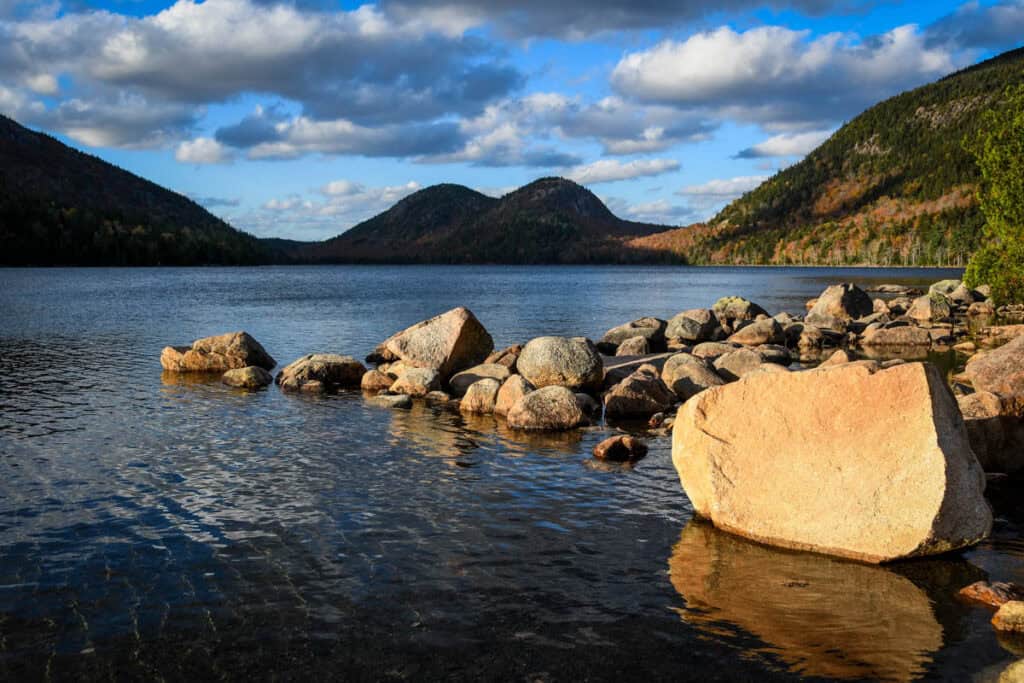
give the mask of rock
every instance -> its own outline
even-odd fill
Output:
[[[854,359],[846,350],[837,350],[827,359],[820,364],[819,367],[829,367],[846,364],[852,362]]]
[[[647,425],[648,429],[656,429],[663,426],[666,416],[664,412],[654,413],[648,420]]]
[[[626,435],[617,435],[604,440],[595,446],[593,450],[594,457],[603,460],[618,462],[626,462],[639,460],[646,456],[648,449],[647,445],[641,440],[635,437]]]
[[[815,305],[810,310],[805,318],[806,322],[821,327],[840,330],[845,329],[845,323],[870,315],[874,312],[874,305],[871,299],[865,292],[851,282],[828,287],[819,297]]]
[[[996,313],[995,308],[991,303],[985,302],[975,302],[970,304],[967,311],[967,315],[970,317],[993,317]]]
[[[496,363],[484,363],[459,372],[452,376],[449,382],[449,387],[456,396],[463,396],[470,386],[481,379],[488,378],[494,379],[501,383],[512,374],[508,366]]]
[[[720,386],[726,383],[717,373],[711,363],[704,359],[687,354],[677,354],[668,359],[662,369],[661,377],[663,381],[681,401],[686,401],[701,392],[713,386]]]
[[[963,285],[962,280],[951,279],[946,280],[942,280],[931,285],[929,288],[928,294],[937,294],[944,297],[948,297],[953,292]]]
[[[436,370],[443,380],[460,370],[480,363],[493,351],[493,339],[471,311],[463,307],[458,307],[440,315],[418,323],[392,336],[383,342],[368,359],[400,360],[409,366]]]
[[[713,305],[712,310],[718,319],[735,328],[736,321],[753,321],[760,315],[768,315],[766,311],[756,304],[744,298],[734,296],[721,298]]]
[[[164,370],[175,372],[217,372],[222,373],[232,369],[238,369],[254,366],[269,370],[275,368],[276,362],[255,339],[245,332],[241,331],[195,340],[190,347],[164,347],[161,356],[161,365]]]
[[[353,389],[359,387],[366,368],[353,357],[334,354],[309,354],[298,359],[281,370],[275,380],[283,391],[301,391],[317,393],[333,393],[342,389]]]
[[[714,367],[717,373],[728,382],[737,380],[760,366],[765,360],[764,356],[759,352],[749,349],[740,349],[723,355],[714,361]]]
[[[536,388],[520,375],[513,375],[504,381],[497,395],[494,411],[496,414],[504,416],[509,412],[514,404],[523,396],[529,393]]]
[[[884,284],[867,288],[866,291],[880,293],[894,294],[906,296],[918,295],[922,293],[920,290],[903,285],[891,284]]]
[[[973,290],[983,299],[990,299],[992,294],[990,285],[979,285]]]
[[[779,313],[772,317],[773,319],[785,328],[786,326],[796,322],[796,319],[787,312],[784,311]]]
[[[575,398],[578,406],[584,415],[591,417],[600,417],[602,410],[601,404],[589,394],[577,392]]]
[[[802,323],[796,331],[796,342],[798,349],[805,352],[822,348],[825,342],[825,336],[821,329],[811,324]],[[787,328],[787,338],[790,338],[790,332]]]
[[[695,346],[691,351],[692,355],[710,360],[714,360],[721,356],[741,348],[740,346],[728,343],[716,342],[705,342]]]
[[[516,366],[519,354],[521,353],[523,347],[520,343],[492,353],[485,359],[484,364],[499,364],[508,367],[511,372],[516,372]]]
[[[447,403],[453,400],[451,395],[443,391],[432,391],[423,396],[424,400],[430,403]]]
[[[609,418],[646,418],[655,413],[667,410],[675,403],[675,396],[661,379],[653,366],[644,365],[604,395],[605,416]]]
[[[460,411],[477,414],[493,414],[495,409],[497,395],[501,387],[501,382],[493,378],[482,378],[468,387],[460,403]]]
[[[535,390],[521,397],[508,412],[507,423],[513,429],[533,431],[551,431],[572,429],[583,423],[585,418],[576,401],[574,393],[565,387],[553,385]]]
[[[395,409],[407,409],[411,408],[413,403],[412,399],[409,395],[401,394],[380,394],[366,398],[368,403],[374,406]]]
[[[977,391],[969,395],[958,397],[957,401],[964,420],[971,446],[985,472],[1013,474],[1024,470],[1024,396],[1006,397],[987,391]]]
[[[549,386],[562,386],[572,390],[595,391],[600,388],[603,380],[603,363],[600,356],[591,341],[585,338],[539,337],[526,344],[518,360],[518,370],[531,384],[539,389]]]
[[[406,394],[412,397],[422,398],[432,391],[440,390],[441,386],[440,375],[436,370],[430,368],[414,367],[405,370],[391,386],[390,391],[397,394]]]
[[[668,321],[665,335],[670,339],[679,339],[689,343],[697,343],[716,340],[722,337],[723,333],[719,320],[711,309],[691,309],[678,314]]]
[[[616,348],[627,340],[637,337],[641,337],[647,341],[650,348],[655,351],[664,350],[665,340],[666,321],[651,317],[645,317],[608,330],[597,344],[599,349],[608,353],[614,353]]]
[[[787,373],[791,371],[784,366],[776,363],[766,362],[751,370],[748,374],[763,373]]]
[[[773,319],[770,318],[753,322],[743,326],[729,337],[728,341],[748,346],[758,346],[766,344],[776,344],[785,342],[785,337],[783,329],[779,323]]]
[[[992,619],[992,625],[999,631],[1015,633],[1024,633],[1024,601],[1015,600],[1004,603],[998,610]]]
[[[977,351],[977,347],[974,342],[968,341],[964,341],[953,346],[954,350],[966,354],[972,354]]]
[[[1024,587],[1013,583],[978,581],[965,587],[958,592],[958,596],[965,600],[982,604],[997,608],[1010,601],[1019,601],[1024,600]]]
[[[387,391],[395,381],[395,378],[388,374],[377,369],[373,369],[366,372],[361,379],[360,388],[366,392],[375,393]]]
[[[1001,673],[997,683],[1024,683],[1024,658],[1008,665]]]
[[[886,327],[870,330],[866,330],[860,340],[861,346],[888,347],[931,347],[932,339],[928,330],[916,327],[906,326],[899,327]]]
[[[1010,324],[1012,325],[987,326],[978,331],[977,336],[981,344],[988,347],[1005,344],[1019,337],[1024,336],[1024,324]]]
[[[966,365],[965,373],[976,390],[992,392],[1007,395],[1017,395],[1024,394],[1024,337],[1018,337],[1012,341],[990,352],[972,357]]]
[[[978,300],[983,300],[985,297],[976,297],[976,293],[965,285],[961,283],[958,287],[948,294],[947,298],[954,303],[964,305],[969,305]]]
[[[256,366],[249,366],[244,368],[238,368],[229,370],[224,373],[221,379],[222,383],[226,385],[238,388],[253,389],[259,389],[270,385],[273,381],[273,377],[266,369]]]
[[[875,298],[873,301],[873,312],[877,314],[890,315],[891,311],[889,306],[884,300]]]
[[[694,510],[717,526],[760,542],[875,562],[939,553],[971,545],[987,536],[993,519],[983,495],[985,477],[970,448],[963,422],[938,370],[929,364],[912,363],[877,372],[855,364],[796,373],[757,373],[736,383],[707,390],[685,403],[677,415],[673,437],[673,460]]]
[[[890,315],[897,316],[904,315],[913,304],[913,300],[907,297],[897,297],[887,302],[890,310]]]
[[[926,322],[942,320],[949,318],[951,314],[951,307],[948,299],[940,294],[933,293],[915,299],[905,315],[920,322]]]
[[[764,363],[777,364],[783,366],[787,366],[791,364],[793,359],[788,349],[782,346],[766,344],[757,347],[753,349],[760,353]]]
[[[617,356],[631,356],[646,355],[651,352],[647,339],[640,336],[625,339],[617,348],[615,354]]]

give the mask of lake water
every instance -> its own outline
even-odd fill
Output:
[[[961,555],[878,568],[749,544],[695,522],[671,464],[669,438],[650,438],[651,454],[633,469],[592,467],[589,450],[613,431],[603,426],[555,436],[519,436],[491,418],[470,419],[436,406],[395,412],[368,406],[359,394],[323,398],[283,395],[276,389],[246,394],[212,383],[161,376],[160,348],[239,328],[254,334],[281,365],[318,350],[364,356],[378,341],[409,324],[461,304],[470,307],[502,346],[543,334],[598,336],[614,325],[645,315],[666,317],[734,293],[752,298],[770,311],[801,311],[805,300],[837,281],[926,283],[956,274],[945,271],[612,267],[324,267],[320,268],[0,270],[0,678],[15,680],[99,678],[193,680],[209,678],[538,680],[625,679],[759,680],[800,678],[993,680],[1024,648],[994,636],[988,610],[958,603],[954,592],[979,578],[1024,582],[1024,504],[1011,492],[992,491],[997,520],[992,539]]]

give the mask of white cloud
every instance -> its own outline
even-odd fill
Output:
[[[692,207],[673,204],[667,200],[662,199],[654,201],[623,206],[622,212],[626,218],[640,222],[668,225],[678,225],[692,222],[696,219],[697,214]]]
[[[207,165],[225,163],[233,159],[230,151],[216,140],[211,138],[202,137],[180,143],[175,151],[175,159],[181,163]]]
[[[726,179],[714,179],[701,184],[687,186],[677,191],[676,194],[687,198],[689,206],[706,216],[710,213],[755,188],[770,177],[764,176],[743,176]]]
[[[741,158],[754,158],[803,156],[812,151],[830,137],[834,131],[830,130],[790,134],[782,134],[771,137],[764,141],[742,151],[737,156]]]
[[[678,161],[670,159],[660,159],[638,160],[627,162],[609,159],[602,159],[589,164],[575,167],[566,172],[566,177],[580,184],[587,185],[624,180],[641,177],[654,176],[678,170],[680,166]]]

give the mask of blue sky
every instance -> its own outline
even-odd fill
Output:
[[[369,4],[323,0],[178,0],[0,0],[0,112],[195,199],[236,226],[262,236],[319,239],[334,236],[419,188],[442,182],[458,182],[496,196],[544,175],[564,175],[589,187],[625,218],[676,225],[699,221],[776,171],[798,160],[839,126],[873,103],[1024,43],[1024,0],[981,2],[870,0],[682,0],[383,0]]]

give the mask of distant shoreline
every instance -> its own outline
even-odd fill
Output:
[[[55,269],[172,269],[195,268],[265,268],[352,267],[368,268],[381,267],[437,267],[454,268],[477,267],[553,267],[570,268],[593,267],[625,268],[638,267],[652,268],[703,269],[749,268],[754,269],[788,269],[848,270],[859,269],[884,270],[935,270],[964,271],[967,266],[856,265],[763,264],[687,264],[653,263],[497,263],[492,262],[447,264],[443,263],[354,263],[299,263],[253,264],[137,265],[38,265],[0,266],[0,270]]]

